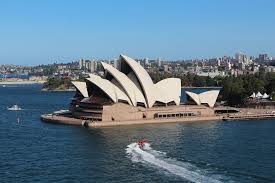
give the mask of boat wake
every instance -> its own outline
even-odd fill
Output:
[[[218,183],[222,182],[219,175],[211,175],[205,171],[202,170],[189,163],[186,163],[174,160],[166,157],[166,153],[154,150],[151,148],[149,143],[145,143],[144,147],[142,148],[141,149],[137,143],[133,143],[129,145],[128,145],[126,149],[126,152],[129,157],[134,162],[142,162],[140,163],[146,164],[155,168],[160,169],[185,179],[191,182],[209,182]]]

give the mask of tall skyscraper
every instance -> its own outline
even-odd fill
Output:
[[[164,72],[168,72],[169,68],[169,66],[168,65],[164,65],[163,68],[164,68]]]
[[[161,60],[160,56],[157,60],[157,66],[160,67],[161,67]]]
[[[228,71],[231,70],[231,64],[229,60],[228,59],[226,66],[226,68]]]
[[[145,66],[149,65],[149,59],[147,58],[145,58],[144,61]]]
[[[259,54],[259,61],[264,61],[268,60],[268,54]]]
[[[86,71],[90,71],[91,65],[91,61],[89,60],[85,60],[85,69]]]
[[[94,71],[95,73],[98,69],[98,65],[97,61],[93,61],[94,63]]]
[[[238,63],[241,63],[242,61],[242,53],[238,52],[240,53],[236,53],[235,56],[235,58]]]
[[[221,59],[219,59],[221,58],[217,59],[217,65],[220,66],[221,66]]]
[[[239,63],[243,63],[247,65],[248,64],[249,64],[250,59],[248,58],[250,57],[242,53],[236,53],[235,56],[236,61]]]
[[[118,61],[119,60],[115,59],[114,58],[113,63],[114,68],[118,68]]]
[[[82,58],[79,62],[79,69],[84,69],[85,65],[84,60]]]
[[[90,69],[89,69],[91,73],[95,72],[95,63],[94,62],[96,61],[91,61]]]

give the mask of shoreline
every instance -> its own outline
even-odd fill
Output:
[[[259,112],[258,110],[259,113],[255,112],[255,113],[248,114],[244,112],[238,113],[240,114],[226,114],[210,116],[201,116],[181,118],[171,118],[153,119],[139,120],[111,121],[95,121],[85,120],[74,118],[71,116],[65,116],[61,114],[60,115],[48,114],[41,115],[41,120],[44,122],[52,123],[56,124],[60,124],[75,125],[88,127],[92,128],[103,127],[117,126],[132,125],[148,124],[175,123],[189,123],[196,122],[219,121],[233,121],[248,120],[252,119],[257,120],[271,119],[275,119],[275,113],[267,113],[263,111]],[[246,109],[241,109],[244,110],[248,110]]]
[[[219,116],[210,116],[208,117],[193,117],[177,119],[176,118],[168,119],[154,119],[130,121],[117,121],[95,122],[88,123],[88,127],[92,128],[103,127],[120,126],[129,125],[133,125],[152,124],[158,124],[177,123],[191,123],[200,122],[217,121],[221,121],[223,117]]]
[[[107,121],[101,122],[103,121],[97,122],[92,122],[87,120],[83,120],[70,117],[60,116],[61,115],[43,114],[45,115],[41,115],[41,121],[56,124],[63,124],[72,125],[83,126],[92,128],[103,127],[117,126],[132,125],[151,124],[172,123],[180,123],[185,122],[183,123],[197,122],[218,121],[222,121],[223,116],[211,116],[195,117],[181,118],[175,119],[177,118],[157,119],[138,120],[126,121]]]
[[[40,90],[43,92],[74,92],[77,90],[73,89],[57,89],[51,90],[43,88],[43,89]]]
[[[19,85],[34,84],[43,84],[43,82],[35,81],[0,81],[0,85]]]
[[[222,89],[222,87],[207,87],[209,86],[203,87],[195,87],[189,86],[185,87],[183,86],[180,88],[185,89]]]

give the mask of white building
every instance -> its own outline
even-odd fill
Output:
[[[209,106],[210,107],[214,107],[215,103],[220,91],[218,90],[211,90],[213,91],[209,91],[198,94],[192,92],[186,91],[187,99],[187,100],[191,101],[190,100],[194,102],[198,105],[200,105],[204,104]]]
[[[161,58],[158,58],[157,61],[157,66],[160,67],[161,67],[162,63],[161,65]]]
[[[159,103],[166,104],[173,102],[177,105],[181,104],[180,103],[181,87],[181,81],[177,78],[171,78],[165,79],[154,84],[151,78],[144,68],[140,65],[134,60],[124,55],[120,55],[120,66],[119,70],[108,64],[103,62],[101,63],[105,71],[105,77],[107,78],[102,78],[96,75],[91,74],[89,79],[87,77],[88,84],[94,85],[93,90],[97,90],[99,89],[106,95],[114,102],[123,101],[130,105],[136,106],[139,105],[150,108]],[[85,84],[78,84],[74,86],[76,86],[83,95],[86,95],[86,91]],[[88,91],[88,94],[95,91]]]
[[[85,67],[85,63],[83,59],[82,58],[79,62],[79,69],[84,69]]]
[[[105,72],[104,76],[103,78],[97,75],[92,74],[87,79],[86,83],[82,82],[73,83],[80,92],[84,97],[88,96],[92,96],[97,100],[103,96],[104,100],[109,99],[115,103],[121,102],[129,105],[136,106],[142,106],[146,108],[151,108],[155,106],[164,105],[180,105],[181,87],[181,80],[177,78],[169,78],[162,80],[157,83],[153,83],[151,78],[145,69],[134,60],[122,54],[119,59],[120,65],[119,63],[120,68],[118,70],[109,64],[103,62],[101,63]],[[215,91],[208,92],[198,95],[200,101],[194,99],[199,106],[203,103],[207,103],[212,108],[217,98],[219,92]],[[186,93],[192,97],[198,97],[190,92]]]

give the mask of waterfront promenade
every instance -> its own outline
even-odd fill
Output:
[[[77,125],[81,126],[82,125],[93,128],[96,127],[114,126],[129,125],[150,124],[173,123],[182,123],[180,122],[187,123],[196,122],[217,121],[221,121],[223,120],[230,121],[256,119],[256,120],[265,119],[275,119],[275,111],[270,109],[271,110],[263,109],[257,109],[239,108],[239,113],[227,114],[228,113],[213,115],[215,116],[192,116],[184,118],[169,118],[155,119],[123,121],[94,121],[78,119],[65,115],[46,114],[41,116],[41,120],[45,122],[60,124]]]
[[[141,120],[121,121],[103,121],[105,122],[100,121],[96,122],[96,121],[93,122],[89,120],[83,120],[65,116],[59,115],[47,114],[41,116],[41,120],[45,122],[60,124],[77,125],[84,125],[90,127],[100,127],[113,126],[130,125],[151,124],[171,123],[188,122],[199,122],[214,121],[218,121],[222,120],[222,116],[211,116],[197,117],[177,118],[173,118],[153,119]]]

